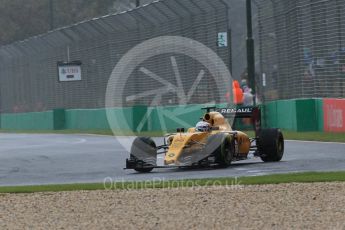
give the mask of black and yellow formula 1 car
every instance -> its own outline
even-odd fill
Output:
[[[251,152],[255,157],[259,157],[265,162],[276,162],[282,159],[284,151],[284,140],[282,132],[278,129],[261,129],[261,112],[259,107],[223,108],[207,107],[204,115],[201,121],[197,123],[196,127],[190,128],[185,132],[184,128],[178,128],[176,133],[172,134],[167,134],[164,138],[164,144],[160,146],[156,146],[155,142],[150,137],[137,137],[134,141],[132,145],[129,159],[126,160],[126,169],[133,169],[139,172],[150,172],[154,168],[191,167],[212,167],[214,166],[227,167],[234,161],[246,160]],[[226,118],[242,119],[243,118],[251,119],[255,133],[255,137],[251,138],[243,132],[232,129]],[[157,166],[157,154],[164,154],[164,165]]]

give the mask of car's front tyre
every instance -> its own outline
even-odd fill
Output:
[[[147,137],[136,137],[133,143],[131,148],[130,159],[137,163],[135,164],[133,169],[138,172],[145,173],[152,171],[156,163],[157,152],[155,143],[151,138]]]
[[[230,134],[224,133],[218,133],[210,136],[207,141],[206,146],[209,152],[213,152],[211,154],[215,156],[215,163],[216,163],[221,167],[227,167],[231,165],[235,151],[235,144],[233,138]]]

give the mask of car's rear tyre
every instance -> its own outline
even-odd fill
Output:
[[[276,162],[281,160],[283,156],[284,152],[284,138],[282,132],[278,129],[264,129],[260,131],[257,146],[258,146],[258,150],[260,154],[260,158],[265,162]]]
[[[226,167],[230,166],[234,155],[235,147],[233,139],[231,135],[226,133],[218,133],[214,135],[212,135],[207,139],[206,148],[215,158],[215,163],[216,163],[221,167]]]
[[[157,154],[156,145],[154,141],[149,137],[136,137],[132,145],[131,150],[130,158],[138,161],[138,165],[134,169],[135,171],[143,173],[147,173],[153,170],[154,167],[150,167],[150,165],[154,166],[155,162],[144,162],[143,160],[139,159],[138,160],[138,156],[150,156],[155,159],[155,158]]]

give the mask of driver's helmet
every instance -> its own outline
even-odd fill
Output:
[[[196,125],[196,126],[195,130],[198,131],[203,132],[210,131],[211,127],[209,123],[204,121],[199,121]]]

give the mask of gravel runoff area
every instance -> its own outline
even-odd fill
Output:
[[[345,230],[345,183],[333,183],[296,183],[275,185],[225,186],[217,186],[167,189],[117,190],[58,192],[54,193],[50,192],[23,194],[0,194],[0,229],[334,229]]]

